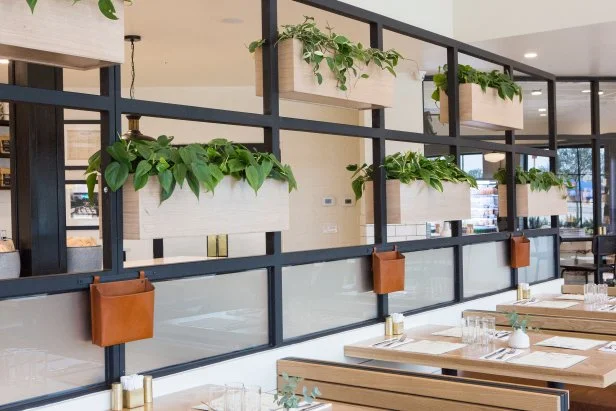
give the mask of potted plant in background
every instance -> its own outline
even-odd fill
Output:
[[[124,63],[124,39],[123,4],[131,1],[115,0],[76,0],[72,2],[63,0],[12,0],[0,2],[0,14],[2,21],[0,28],[0,56],[13,60],[17,60],[76,69],[90,69]]]
[[[513,331],[508,340],[508,344],[511,348],[522,349],[526,349],[530,347],[530,338],[526,333],[528,328],[528,324],[530,320],[528,316],[521,317],[517,312],[507,313],[507,317],[511,327],[512,327]]]
[[[562,215],[567,214],[567,189],[575,188],[571,182],[564,177],[558,176],[551,172],[533,168],[527,171],[523,170],[521,167],[517,167],[515,172],[516,190],[516,205],[518,217]],[[499,217],[507,217],[507,205],[506,172],[504,168],[500,168],[494,175],[494,179],[498,182]]]
[[[0,239],[0,279],[11,279],[20,277],[21,264],[19,251],[15,249],[14,242],[6,237],[6,233],[3,229]]]
[[[289,228],[289,194],[297,186],[291,167],[283,164],[272,154],[252,151],[240,144],[236,144],[223,139],[215,139],[206,144],[191,144],[179,147],[171,145],[173,137],[161,136],[156,141],[138,140],[121,140],[106,149],[112,160],[103,172],[106,183],[113,192],[127,185],[133,189],[123,190],[124,228],[124,239],[147,239],[186,236],[203,236],[211,234],[258,233],[285,230]],[[101,157],[99,152],[90,157],[86,181],[91,199],[100,174]]]
[[[458,65],[460,124],[472,127],[493,130],[523,129],[523,116],[522,89],[507,74],[494,70],[488,73],[477,70],[469,65]],[[443,71],[439,66],[439,72],[432,77],[436,88],[432,95],[432,99],[440,103],[440,122],[449,123],[447,87],[447,65],[443,65]]]
[[[402,57],[395,49],[384,51],[353,42],[344,35],[334,32],[331,27],[327,27],[325,32],[320,30],[312,17],[305,16],[304,22],[296,25],[283,25],[275,45],[278,50],[279,74],[279,91],[282,98],[361,109],[390,107],[393,103],[395,68]],[[249,51],[256,54],[256,95],[263,96],[262,54],[261,49],[266,40],[256,40],[249,45]]]
[[[282,389],[278,390],[274,396],[274,400],[278,406],[282,407],[285,411],[298,408],[301,406],[312,404],[314,401],[321,393],[315,385],[310,392],[306,386],[304,386],[302,392],[302,397],[298,396],[296,393],[299,382],[303,379],[300,377],[290,376],[286,373],[282,373],[282,378],[284,382]]]
[[[420,224],[430,221],[451,221],[471,218],[470,187],[478,187],[475,178],[462,170],[455,164],[453,157],[445,157],[429,159],[419,153],[410,151],[405,153],[397,153],[386,156],[383,166],[386,172],[387,186],[387,224]],[[374,223],[372,182],[374,166],[351,164],[346,169],[353,172],[352,188],[358,201],[366,193],[365,205],[367,225]]]

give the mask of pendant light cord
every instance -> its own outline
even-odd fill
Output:
[[[134,58],[135,54],[135,47],[134,40],[131,39],[131,77],[130,94],[130,98],[134,100],[135,75],[135,62]]]

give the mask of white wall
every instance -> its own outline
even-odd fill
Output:
[[[256,384],[261,386],[265,392],[276,388],[276,360],[290,356],[333,361],[356,363],[360,361],[345,357],[343,353],[343,345],[352,343],[383,334],[383,324],[362,328],[272,350],[235,359],[154,380],[154,396],[158,397],[209,383],[220,384],[231,381],[241,381],[247,384]],[[494,310],[497,304],[515,299],[516,291],[507,292],[457,305],[427,312],[405,318],[405,324],[407,328],[428,324],[459,325],[461,312],[467,309]],[[110,391],[98,393],[36,409],[43,411],[107,411],[110,406]],[[559,293],[563,280],[555,280],[531,287],[534,294]],[[437,372],[434,368],[405,366],[378,362],[382,365],[424,372]]]
[[[590,1],[568,0],[519,0],[511,3],[488,0],[460,0],[453,2],[454,28],[454,37],[460,41],[469,42],[547,31],[613,21],[616,21],[616,3],[612,0],[594,0]]]

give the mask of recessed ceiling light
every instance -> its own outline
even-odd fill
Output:
[[[533,90],[531,91],[531,95],[536,96],[542,95],[542,90],[540,89],[536,89],[538,90]]]
[[[589,93],[592,91],[589,89],[585,89],[580,92],[584,93]]]
[[[225,18],[221,20],[223,23],[230,24],[239,24],[244,23],[244,20],[240,18],[231,17],[229,18]]]
[[[9,60],[7,59],[0,59],[0,64],[9,64]]]
[[[603,95],[604,93],[604,91],[600,90],[598,93],[598,95]]]
[[[505,153],[491,152],[493,153],[488,153],[484,154],[484,157],[485,161],[493,163],[501,162],[501,161],[505,160],[506,156]]]
[[[541,112],[540,117],[546,117],[547,115],[547,113],[542,113]]]
[[[535,58],[539,55],[535,52],[528,52],[524,54],[524,58],[531,59]]]
[[[545,108],[539,108],[538,111],[541,112],[545,112],[548,110]]]

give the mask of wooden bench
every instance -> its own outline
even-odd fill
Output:
[[[562,390],[433,374],[415,373],[376,367],[293,358],[278,360],[277,366],[279,390],[285,383],[280,376],[284,373],[305,379],[297,386],[300,393],[305,384],[309,389],[316,385],[322,393],[321,399],[360,406],[393,410],[454,411],[523,410],[568,410],[568,391]]]
[[[575,294],[584,295],[584,285],[580,285],[564,284],[561,288],[561,292],[564,294]],[[616,296],[616,287],[608,287],[608,295],[611,296]]]
[[[529,326],[548,332],[553,335],[559,335],[571,337],[593,339],[608,341],[616,340],[615,323],[612,321],[536,315],[529,315]],[[567,385],[570,394],[571,410],[578,411],[602,411],[613,410],[616,402],[616,387],[612,386],[602,389],[571,385]],[[472,310],[463,311],[463,316],[494,316],[498,328],[510,328],[509,323],[504,313],[494,311]],[[536,381],[508,378],[499,378],[497,381],[529,385],[537,385]],[[459,375],[471,378],[486,379],[495,379],[495,376],[466,372]]]

